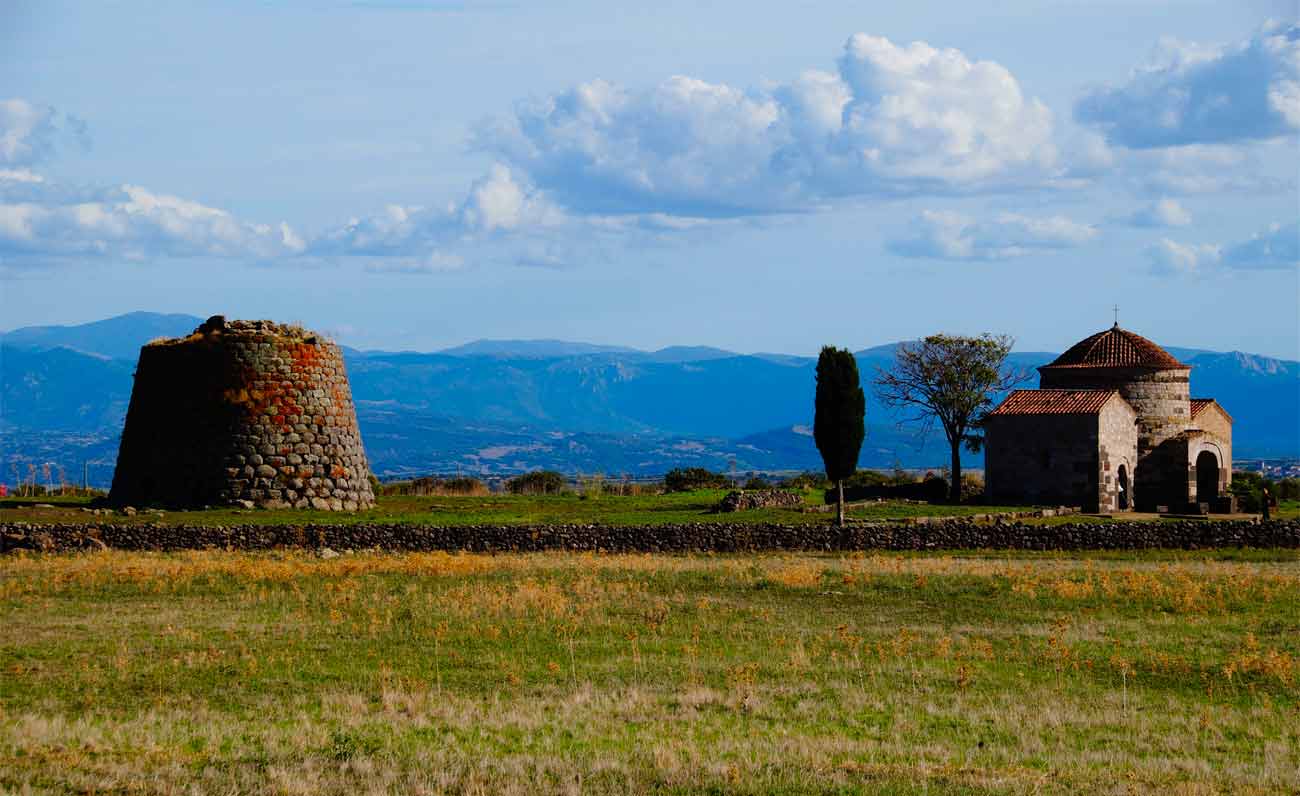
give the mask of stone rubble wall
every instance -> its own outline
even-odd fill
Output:
[[[750,490],[732,491],[722,498],[715,510],[720,513],[727,513],[764,508],[797,508],[803,506],[803,499],[801,495],[788,491],[776,489],[769,490]]]
[[[61,525],[0,524],[0,551],[59,552],[112,549],[162,551],[208,549],[255,550],[290,548],[345,550],[503,552],[568,551],[691,553],[705,552],[1010,549],[1025,550],[1094,550],[1250,548],[1300,548],[1300,520],[1249,521],[1199,520],[1125,521],[1047,525],[1015,522],[981,523],[960,518],[919,524],[855,523],[849,526],[734,523],[696,523],[643,526],[554,525],[438,527],[400,524],[337,524],[200,526],[67,524]]]
[[[154,342],[141,349],[110,498],[114,505],[184,507],[227,505],[350,511],[373,506],[374,496],[341,352],[337,345],[301,328],[264,321],[226,321],[218,316],[208,321],[187,338]]]

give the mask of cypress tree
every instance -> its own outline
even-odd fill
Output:
[[[856,361],[850,350],[824,346],[819,356],[816,372],[814,439],[823,460],[828,479],[835,483],[838,493],[837,523],[842,527],[845,521],[843,481],[855,473],[861,447],[865,437],[865,395],[861,385]]]

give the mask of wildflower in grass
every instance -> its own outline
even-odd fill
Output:
[[[964,663],[958,666],[956,673],[956,683],[959,690],[965,692],[969,687],[973,679],[972,672]]]

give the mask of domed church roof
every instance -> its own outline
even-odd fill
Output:
[[[1160,369],[1187,369],[1191,368],[1153,342],[1132,332],[1122,329],[1117,324],[1111,328],[1093,335],[1074,345],[1044,368],[1121,368],[1134,367]]]

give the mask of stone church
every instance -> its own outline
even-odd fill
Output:
[[[1040,369],[1040,390],[1014,390],[988,417],[985,429],[985,490],[990,502],[1077,505],[1088,511],[1227,512],[1233,505],[1226,492],[1231,479],[1232,418],[1215,400],[1189,397],[1189,367],[1158,345],[1117,325],[1083,340]]]

